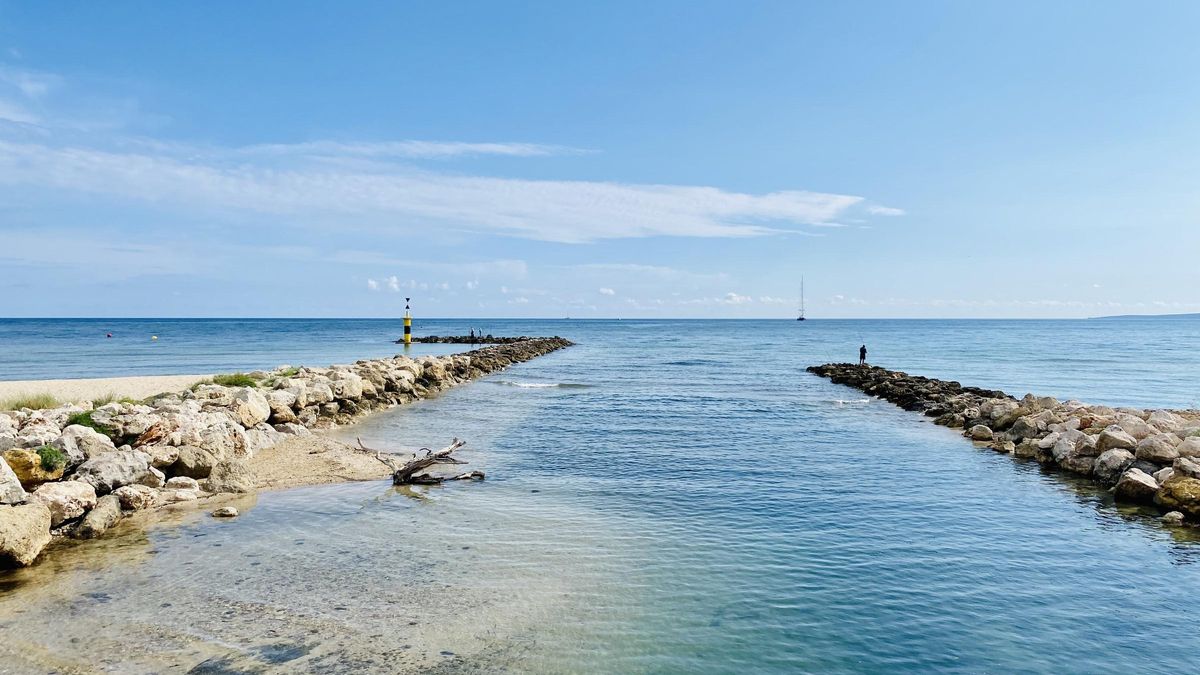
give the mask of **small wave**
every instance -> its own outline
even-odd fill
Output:
[[[848,400],[842,399],[835,399],[831,402],[838,406],[851,405],[858,405],[870,403],[870,399],[852,399]]]
[[[675,366],[692,366],[713,365],[720,362],[706,359],[688,359],[686,360],[669,361],[664,365]]]
[[[585,384],[569,383],[530,382],[504,380],[496,380],[497,384],[522,388],[586,388],[590,386]]]

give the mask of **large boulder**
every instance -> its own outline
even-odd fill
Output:
[[[231,402],[228,407],[233,418],[245,428],[251,428],[268,420],[271,413],[271,408],[266,398],[255,389],[247,387],[243,387],[234,390]]]
[[[1093,470],[1094,475],[1100,480],[1107,483],[1114,483],[1121,475],[1135,460],[1134,454],[1126,449],[1111,449],[1104,452],[1096,459]]]
[[[1167,434],[1157,434],[1145,438],[1137,443],[1135,455],[1139,459],[1157,464],[1169,464],[1179,455],[1174,438]]]
[[[270,408],[270,420],[272,424],[294,423],[297,419],[293,409],[298,397],[290,391],[281,389],[275,389],[266,393],[265,397]]]
[[[0,506],[0,566],[26,566],[32,563],[44,548],[51,540],[51,512],[41,501],[28,504],[19,506]]]
[[[1183,512],[1192,520],[1200,519],[1200,479],[1191,477],[1177,470],[1172,477],[1165,481],[1155,496],[1155,502],[1166,509]]]
[[[27,499],[27,495],[17,475],[9,466],[2,456],[0,456],[0,505],[14,505],[24,503]]]
[[[330,402],[334,400],[333,392],[328,383],[316,381],[310,381],[307,386],[307,406],[318,405]]]
[[[1159,430],[1151,426],[1140,418],[1130,414],[1120,414],[1117,419],[1117,425],[1136,440],[1140,441],[1159,432]]]
[[[273,446],[285,437],[284,435],[266,423],[262,423],[253,428],[247,429],[245,433],[247,450],[246,455],[250,457],[262,450]]]
[[[1115,494],[1118,500],[1140,503],[1153,503],[1160,486],[1156,482],[1153,477],[1136,468],[1129,468],[1119,479],[1115,488]]]
[[[120,520],[122,514],[120,500],[116,495],[109,494],[100,498],[95,506],[80,522],[72,533],[74,537],[84,539],[94,538],[105,532]]]
[[[53,469],[47,469],[43,466],[41,457],[37,451],[29,448],[16,448],[6,451],[3,455],[4,459],[23,485],[28,489],[45,482],[57,480],[63,476],[65,466],[59,466]]]
[[[1120,427],[1116,426],[1110,426],[1102,431],[1099,435],[1097,443],[1097,448],[1102,452],[1113,449],[1119,449],[1132,450],[1138,445],[1138,441]]]
[[[361,398],[363,394],[363,379],[357,374],[345,371],[339,371],[335,370],[330,375],[330,386],[335,399],[342,400],[348,399],[352,400],[356,400]]]
[[[121,508],[125,510],[134,511],[155,507],[158,502],[158,490],[152,487],[141,485],[128,485],[114,490],[112,494],[118,498]]]
[[[1175,449],[1179,457],[1200,457],[1200,437],[1190,436],[1185,438]]]
[[[196,386],[191,390],[190,395],[196,400],[205,405],[221,407],[227,407],[232,403],[234,396],[234,390],[222,385],[212,384],[201,384]]]
[[[1178,473],[1184,476],[1200,479],[1200,460],[1189,457],[1180,457],[1175,460],[1171,468],[1174,473]]]
[[[205,491],[213,493],[251,493],[255,491],[255,477],[242,461],[226,461],[215,466],[207,480],[201,486]]]
[[[42,484],[31,494],[31,498],[45,504],[51,513],[51,527],[57,527],[64,522],[81,516],[96,505],[97,501],[96,491],[90,484],[79,481],[69,480]]]
[[[1147,417],[1146,422],[1160,431],[1165,432],[1176,432],[1183,428],[1185,422],[1183,418],[1169,411],[1163,410],[1155,410]]]
[[[1076,446],[1085,435],[1084,433],[1077,430],[1069,429],[1052,433],[1042,440],[1055,439],[1052,448],[1053,455],[1056,461],[1058,461]]]
[[[985,425],[979,424],[973,426],[968,430],[967,434],[973,441],[985,441],[993,439],[993,433],[991,429]]]
[[[194,446],[179,446],[178,451],[178,458],[176,462],[170,469],[171,474],[178,476],[184,476],[199,479],[203,479],[209,476],[212,469],[219,461],[213,453],[205,449]]]
[[[70,425],[64,429],[61,436],[50,445],[60,450],[67,456],[67,469],[74,468],[93,456],[106,452],[110,452],[116,449],[112,440],[107,436],[98,432],[93,428],[81,425]]]
[[[60,436],[61,428],[50,420],[42,419],[37,419],[23,425],[15,438],[15,448],[34,448],[50,444]]]
[[[132,450],[119,450],[94,457],[81,464],[76,471],[74,479],[89,483],[101,495],[105,495],[122,486],[141,483],[149,475],[153,475],[149,455],[143,452]]]

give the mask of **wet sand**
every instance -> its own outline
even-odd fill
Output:
[[[379,480],[388,478],[392,471],[372,455],[361,451],[344,442],[320,435],[292,438],[256,453],[248,463],[248,468],[255,473],[257,489],[285,489],[303,486],[367,480]]]

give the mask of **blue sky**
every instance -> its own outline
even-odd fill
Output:
[[[409,294],[424,316],[613,317],[790,317],[805,275],[810,317],[1056,317],[1199,311],[1200,177],[1200,4],[921,2],[907,3],[693,2],[519,3],[0,3],[0,316],[395,316]]]

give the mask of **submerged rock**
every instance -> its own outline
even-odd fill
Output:
[[[226,506],[214,510],[211,514],[213,517],[222,518],[230,518],[239,516],[239,511],[235,508],[230,506]]]

